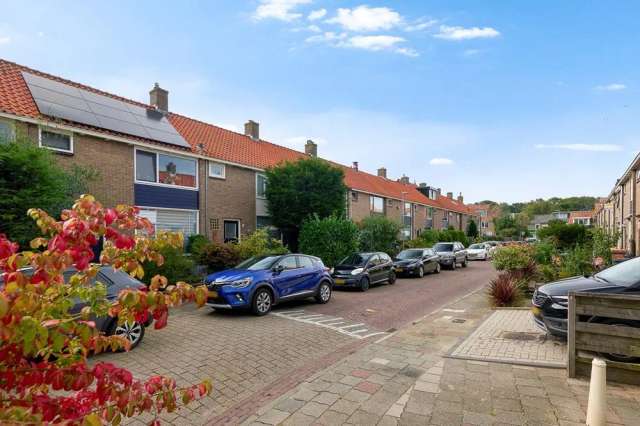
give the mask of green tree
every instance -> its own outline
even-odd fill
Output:
[[[269,213],[275,226],[281,229],[287,237],[287,242],[292,249],[296,250],[300,227],[304,221],[315,215],[321,218],[332,216],[343,216],[345,211],[346,187],[344,183],[344,172],[340,168],[333,166],[327,162],[316,158],[310,158],[287,163],[266,170],[267,183],[266,192]]]
[[[477,225],[475,221],[473,220],[469,220],[466,227],[466,236],[472,239],[474,239],[478,237],[479,233]]]
[[[71,205],[78,195],[87,191],[87,182],[96,178],[96,173],[76,165],[67,171],[55,162],[54,155],[49,150],[40,148],[25,136],[17,135],[16,141],[8,143],[0,143],[0,213],[0,234],[6,234],[26,249],[30,241],[38,234],[36,224],[25,214],[29,208],[38,208],[48,211],[57,216],[65,206]]]
[[[358,238],[359,234],[357,226],[350,220],[334,216],[321,219],[316,216],[306,221],[303,225],[300,234],[300,252],[320,257],[327,266],[332,267],[336,265],[345,257],[357,251],[359,242]]]
[[[363,219],[359,224],[360,230],[360,249],[363,251],[380,251],[392,255],[396,254],[397,250],[397,245],[398,235],[400,231],[400,224],[383,216],[373,216]]]

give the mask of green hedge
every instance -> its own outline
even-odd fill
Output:
[[[301,229],[299,241],[300,252],[321,258],[324,264],[330,267],[337,265],[343,258],[358,250],[358,227],[350,220],[333,216],[321,219],[317,217],[304,222]]]

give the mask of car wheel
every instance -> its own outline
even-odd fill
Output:
[[[394,271],[393,270],[391,271],[390,272],[387,280],[388,284],[392,285],[395,284],[396,280],[396,275]]]
[[[602,356],[610,360],[623,363],[636,363],[640,362],[640,358],[638,357],[624,355],[612,353],[601,353]],[[636,323],[631,324],[622,322],[618,320],[604,320],[603,323],[608,325],[630,327],[639,327],[640,324]]]
[[[128,340],[130,344],[130,349],[135,348],[142,340],[144,336],[145,332],[145,327],[141,324],[136,321],[132,322],[127,321],[122,324],[115,323],[110,334],[113,335],[120,336]]]
[[[366,276],[362,278],[360,282],[360,291],[365,292],[368,290],[370,285],[368,277],[366,277]]]
[[[422,266],[420,266],[418,270],[418,276],[419,278],[423,278],[424,276],[424,267]]]
[[[467,259],[465,258],[462,263],[463,264],[461,264],[463,268],[466,268],[467,266]]]
[[[262,288],[257,290],[255,295],[253,299],[252,310],[255,315],[260,316],[265,315],[270,312],[273,303],[272,298],[271,292],[266,288]]]
[[[436,263],[435,270],[434,268],[434,273],[439,274],[441,270],[441,267],[439,263]]]
[[[316,302],[322,304],[328,303],[331,297],[331,286],[326,282],[322,282],[319,287],[317,295],[315,297]]]

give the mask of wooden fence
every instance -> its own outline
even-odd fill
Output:
[[[591,369],[591,362],[594,356],[605,356],[599,354],[611,353],[640,358],[640,328],[614,324],[626,321],[637,321],[640,325],[640,296],[622,295],[607,295],[595,293],[570,293],[569,298],[568,327],[568,377],[589,376]],[[630,384],[640,385],[640,364],[614,361],[605,358],[607,365],[607,379],[612,381]],[[594,316],[597,320],[591,321]]]

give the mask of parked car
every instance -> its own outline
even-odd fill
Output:
[[[439,273],[441,268],[439,261],[439,257],[431,248],[415,248],[401,251],[395,258],[393,264],[397,275],[409,275],[423,277],[426,272],[430,272]]]
[[[568,296],[569,292],[590,292],[608,294],[631,294],[636,295],[640,294],[640,258],[635,258],[606,269],[594,275],[586,277],[582,276],[569,278],[543,285],[534,292],[532,303],[532,315],[537,326],[549,334],[563,337],[567,336]],[[621,320],[615,320],[612,324],[630,325],[640,327],[638,323]],[[594,321],[610,321],[596,318],[585,318]]]
[[[254,314],[260,316],[267,314],[275,304],[285,301],[313,297],[319,303],[326,303],[330,301],[333,285],[333,281],[327,269],[319,258],[300,254],[287,254],[285,255],[265,255],[253,257],[239,264],[234,268],[208,275],[205,279],[205,284],[209,292],[208,296],[207,305],[216,309],[251,309]]]
[[[486,261],[490,256],[487,244],[483,243],[478,243],[470,245],[467,249],[467,260],[482,260]]]
[[[372,284],[386,282],[392,285],[396,280],[396,274],[394,268],[392,259],[386,253],[380,252],[375,252],[371,253],[355,253],[346,257],[332,270],[332,276],[336,286],[345,287],[354,287],[359,288],[363,292],[368,290]]]
[[[497,241],[485,241],[487,242],[483,243],[487,245],[488,252],[490,256],[493,256],[495,252],[499,246],[499,242]]]
[[[440,256],[440,263],[442,267],[446,267],[453,270],[455,269],[459,263],[462,267],[467,267],[467,253],[461,242],[441,242],[434,245],[433,250]]]
[[[97,330],[107,335],[119,335],[129,340],[131,349],[135,348],[142,341],[145,334],[145,328],[149,326],[153,320],[151,316],[144,324],[134,321],[133,323],[127,322],[118,326],[117,318],[107,316],[90,318],[95,322]],[[114,269],[110,266],[101,266],[98,273],[90,282],[93,286],[97,281],[103,283],[106,287],[107,292],[106,296],[107,300],[115,300],[122,290],[129,289],[145,290],[148,288],[144,284],[123,271]],[[76,300],[69,313],[79,313],[86,303]],[[62,274],[66,283],[74,275],[78,271],[74,269],[69,269]],[[33,269],[25,269],[21,271],[28,276],[32,274]],[[4,280],[0,274],[0,288],[4,287]]]

